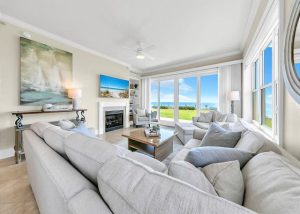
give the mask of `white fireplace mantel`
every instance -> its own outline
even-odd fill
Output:
[[[104,134],[105,132],[105,123],[104,125],[105,117],[105,111],[108,110],[110,109],[108,108],[114,109],[119,108],[124,110],[124,127],[127,128],[130,126],[129,121],[129,100],[102,100],[100,101],[99,102],[99,111],[98,134]]]

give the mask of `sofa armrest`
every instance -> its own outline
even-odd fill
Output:
[[[192,121],[193,123],[198,122],[199,117],[192,117]]]
[[[193,138],[195,139],[202,140],[205,135],[207,130],[202,129],[198,128],[195,128],[193,132]]]

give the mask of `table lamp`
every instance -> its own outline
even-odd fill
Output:
[[[72,99],[73,107],[74,110],[80,109],[80,99],[82,96],[82,90],[78,88],[70,88],[72,89],[68,89],[68,97]]]

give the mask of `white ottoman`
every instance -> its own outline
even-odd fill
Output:
[[[192,139],[193,135],[193,130],[197,127],[190,123],[181,123],[177,122],[176,124],[175,122],[175,130],[178,134],[177,135],[178,137],[184,145],[191,139]]]

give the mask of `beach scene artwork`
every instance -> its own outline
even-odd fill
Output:
[[[100,97],[109,98],[129,98],[129,81],[127,80],[117,78],[104,75],[99,75],[99,95]]]
[[[21,63],[20,67],[21,73],[20,100],[20,105],[40,106],[47,104],[53,104],[66,105],[71,103],[71,99],[67,95],[67,87],[71,85],[72,81],[72,54],[68,52],[37,42],[21,37],[20,40],[20,53]]]

